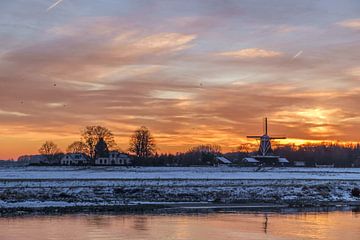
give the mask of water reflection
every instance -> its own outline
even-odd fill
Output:
[[[147,220],[148,218],[144,216],[140,216],[142,217],[135,217],[134,222],[134,230],[140,231],[144,231],[148,230],[147,225]]]
[[[265,213],[264,218],[265,218],[264,223],[264,233],[267,234],[268,222],[268,217],[267,213]]]
[[[347,212],[313,213],[287,214],[265,213],[234,213],[228,214],[222,213],[191,215],[77,215],[0,218],[0,240],[43,240],[47,239],[58,240],[68,239],[81,240],[93,240],[130,239],[141,240],[146,239],[153,240],[172,239],[176,240],[193,239],[199,240],[218,239],[249,239],[290,239],[294,240],[301,239],[327,239],[331,240],[344,239],[358,239],[360,232],[360,220],[358,211],[349,211]]]
[[[104,227],[109,225],[110,223],[110,219],[100,215],[92,215],[94,216],[89,216],[86,218],[85,219],[88,223],[89,225],[97,227]]]
[[[355,215],[359,215],[360,213],[360,207],[355,207],[357,208],[352,209],[352,211]]]

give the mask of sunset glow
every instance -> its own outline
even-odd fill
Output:
[[[115,0],[97,1],[76,0],[51,1],[47,0],[29,1],[0,1],[0,159],[16,158],[23,154],[35,154],[44,140],[53,140],[65,151],[68,144],[80,138],[80,130],[87,125],[102,125],[112,130],[121,149],[127,150],[130,136],[134,130],[141,126],[147,126],[154,136],[160,152],[175,152],[184,151],[197,144],[220,144],[224,151],[235,150],[238,145],[247,141],[246,134],[262,134],[262,118],[267,115],[271,134],[288,136],[282,143],[299,143],[330,141],[356,142],[360,140],[360,50],[360,2],[354,0],[345,4],[336,0],[302,1],[275,1],[265,7],[258,1],[247,0],[235,1],[171,1]]]

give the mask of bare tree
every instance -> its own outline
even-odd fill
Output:
[[[88,151],[87,149],[88,154],[92,161],[95,157],[95,147],[101,138],[105,141],[109,150],[116,148],[116,144],[114,138],[114,136],[110,130],[105,127],[99,126],[88,126],[83,129],[82,134],[81,134],[85,144],[86,144]]]
[[[54,142],[50,141],[46,141],[40,148],[39,150],[38,150],[40,154],[45,155],[54,155],[60,152],[60,150],[56,144]]]
[[[38,150],[40,154],[45,155],[49,163],[51,163],[55,160],[55,156],[60,154],[61,152],[61,151],[55,143],[51,141],[46,141],[40,148],[39,150]]]
[[[240,143],[236,150],[239,152],[249,153],[250,152],[257,151],[258,149],[258,145],[250,143]]]
[[[80,153],[87,154],[89,153],[88,148],[88,147],[84,142],[80,141],[76,141],[74,142],[67,147],[67,153]]]
[[[150,132],[145,126],[142,126],[134,132],[130,139],[130,144],[129,151],[136,154],[139,158],[148,158],[154,155],[154,154],[156,150],[156,146],[155,141]]]

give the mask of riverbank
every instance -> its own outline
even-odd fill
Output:
[[[352,194],[352,190],[360,187],[360,173],[358,169],[302,169],[298,168],[264,169],[260,172],[255,172],[253,168],[130,168],[92,168],[32,168],[0,169],[0,213],[5,215],[21,213],[79,212],[118,211],[122,212],[143,211],[151,211],[159,209],[185,209],[225,207],[245,208],[253,206],[279,206],[291,208],[314,207],[358,206],[360,198]]]
[[[97,205],[59,206],[43,207],[39,206],[33,207],[0,208],[0,217],[8,217],[34,215],[52,215],[75,214],[108,214],[112,215],[117,214],[191,214],[224,212],[233,213],[257,212],[280,213],[320,212],[347,211],[360,212],[360,201],[358,202],[328,202],[320,206],[315,207],[306,206],[308,207],[291,206],[284,204],[255,203],[239,204],[224,204],[202,203],[160,203],[156,204],[152,203],[141,203],[125,205]]]

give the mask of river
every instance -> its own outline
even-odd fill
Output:
[[[337,211],[333,212],[287,213],[226,213],[158,215],[79,215],[43,216],[8,217],[0,218],[0,240],[104,240],[139,239],[156,240],[186,240],[191,239],[198,240],[221,239],[244,239],[248,240],[255,239],[289,239],[293,240],[302,239],[323,239],[332,240],[360,239],[360,214],[352,211]]]

